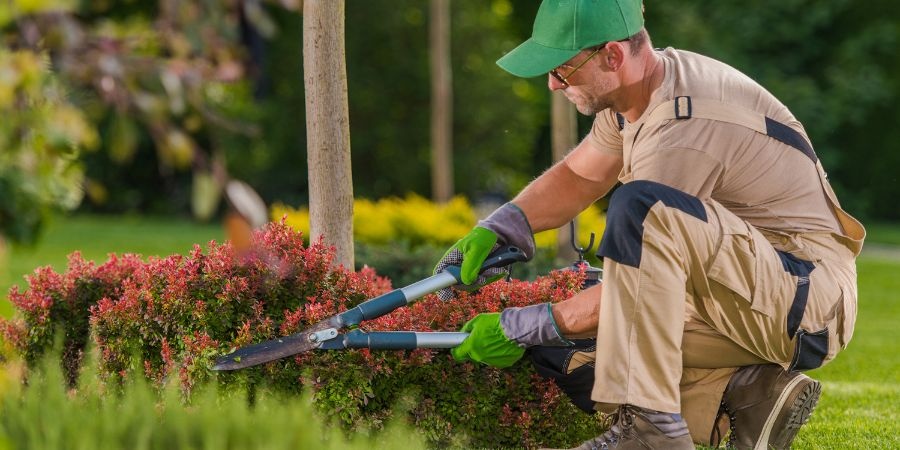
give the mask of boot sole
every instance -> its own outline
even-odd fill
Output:
[[[788,449],[800,428],[808,421],[816,406],[821,393],[821,384],[805,375],[799,375],[786,386],[777,400],[776,404],[766,422],[754,450],[764,450],[772,448],[779,449]],[[800,389],[799,393],[793,400],[789,414],[779,429],[775,429],[775,424],[780,412],[791,396],[795,389]]]

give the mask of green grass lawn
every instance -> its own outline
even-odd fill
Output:
[[[854,337],[848,349],[829,365],[809,374],[824,383],[824,391],[818,407],[809,424],[802,429],[794,447],[799,449],[900,448],[900,311],[900,302],[897,294],[900,290],[900,258],[878,252],[877,256],[862,256],[859,261],[859,313]],[[84,216],[60,219],[50,225],[42,241],[33,248],[15,248],[10,253],[5,273],[0,273],[0,291],[5,293],[12,282],[23,286],[23,276],[39,266],[49,264],[61,271],[65,266],[67,254],[79,249],[87,259],[104,262],[107,253],[139,253],[145,256],[188,252],[196,242],[204,244],[212,239],[221,240],[224,233],[218,225],[198,225],[188,221],[161,219]],[[870,241],[888,244],[900,243],[900,227],[880,225],[870,229]],[[4,296],[1,309],[4,315],[9,315],[9,305]]]
[[[808,374],[824,383],[823,393],[818,407],[808,424],[802,430],[793,448],[812,449],[900,449],[900,325],[900,303],[897,296],[900,291],[900,261],[887,259],[861,258],[858,266],[859,286],[858,315],[854,336],[847,349],[828,365]]]
[[[48,226],[38,243],[31,247],[13,247],[6,256],[5,263],[0,260],[0,292],[2,296],[0,303],[0,315],[7,317],[13,312],[6,293],[13,284],[25,288],[24,276],[31,273],[37,267],[49,265],[59,272],[65,271],[68,255],[76,250],[80,251],[85,259],[101,263],[106,261],[108,253],[137,253],[145,256],[164,256],[176,253],[188,253],[196,242],[204,246],[211,240],[223,241],[224,231],[219,224],[201,225],[186,219],[157,218],[122,216],[75,216],[71,217],[59,217]]]
[[[876,223],[866,223],[867,237],[867,242],[874,243],[900,246],[900,228],[899,224],[875,222]]]

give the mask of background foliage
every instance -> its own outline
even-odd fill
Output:
[[[228,175],[248,180],[268,201],[299,205],[306,201],[305,111],[302,85],[302,18],[297,1],[230,0],[223,2],[81,2],[44,0],[13,2],[0,18],[0,40],[10,49],[43,55],[69,95],[69,101],[99,133],[101,151],[85,155],[87,210],[188,213],[192,195],[213,197]],[[870,218],[900,219],[896,201],[897,128],[898,70],[897,44],[900,40],[900,13],[895,2],[878,0],[862,8],[849,0],[755,0],[751,2],[646,1],[647,26],[657,47],[674,46],[714,56],[747,73],[780,98],[804,122],[841,198],[851,212]],[[452,2],[452,56],[454,95],[455,184],[459,192],[472,199],[509,197],[549,164],[548,95],[544,79],[516,79],[496,67],[493,61],[527,37],[539,2],[485,1]],[[369,199],[429,192],[429,74],[427,49],[428,3],[417,0],[348,0],[346,7],[346,36],[355,196]],[[581,132],[586,132],[591,118],[581,117]]]
[[[36,238],[36,233],[52,209],[72,210],[81,202],[81,186],[84,180],[83,166],[78,159],[80,148],[93,149],[99,144],[97,132],[81,110],[69,101],[58,79],[49,69],[48,55],[24,51],[11,51],[0,47],[0,118],[0,184],[0,248],[4,236],[17,243],[32,243]]]
[[[392,280],[395,286],[402,287],[430,276],[435,263],[442,257],[446,249],[475,226],[479,214],[465,198],[459,196],[444,204],[437,204],[411,193],[404,198],[389,197],[376,201],[357,199],[354,203],[354,227],[357,268],[374,267],[381,274]],[[575,262],[562,259],[557,254],[557,229],[542,232],[535,235],[536,250],[534,258],[529,264],[515,265],[512,275],[516,278],[529,280]],[[593,232],[595,245],[584,257],[596,267],[603,264],[593,254],[605,227],[605,221],[599,206],[595,204],[579,214],[577,222],[577,244],[584,247],[591,241]],[[293,228],[307,234],[309,229],[309,212],[304,206],[296,208],[277,204],[272,209],[272,220],[282,220]],[[564,230],[565,236],[570,236],[569,230]]]

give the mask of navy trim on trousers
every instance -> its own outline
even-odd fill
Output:
[[[785,271],[798,277],[795,295],[788,312],[786,323],[787,335],[792,339],[796,338],[795,350],[789,370],[794,371],[812,370],[821,366],[828,353],[829,338],[827,329],[811,332],[800,328],[808,301],[810,282],[810,274],[816,268],[812,262],[799,259],[795,256],[783,251],[777,251]]]
[[[815,369],[821,367],[828,353],[829,339],[828,328],[814,332],[808,332],[802,329],[798,331],[794,355],[791,364],[788,369],[790,371],[802,371]]]
[[[612,195],[607,213],[607,224],[597,253],[597,257],[608,257],[619,263],[638,268],[641,260],[644,227],[643,223],[650,209],[660,201],[667,207],[675,208],[705,222],[708,221],[705,207],[697,197],[660,183],[646,180],[637,180],[620,186]]]
[[[792,340],[799,329],[805,310],[808,301],[810,277],[811,272],[815,269],[815,265],[811,262],[799,259],[795,256],[783,251],[776,251],[781,260],[784,270],[790,274],[798,277],[796,292],[788,313],[786,326],[788,335]]]

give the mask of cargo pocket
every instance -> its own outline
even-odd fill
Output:
[[[751,304],[751,308],[769,314],[769,309],[761,306],[755,301],[758,297],[759,267],[756,247],[750,231],[744,223],[738,224],[723,224],[723,230],[722,241],[707,272],[707,277],[712,281],[728,290],[735,296]],[[713,297],[717,295],[716,290],[711,286]]]

